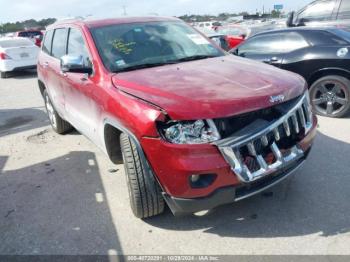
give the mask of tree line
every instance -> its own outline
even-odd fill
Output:
[[[0,24],[0,34],[20,31],[30,29],[34,29],[43,30],[49,25],[57,21],[55,18],[47,18],[39,20],[31,19],[19,22],[19,21],[13,23],[9,23]],[[224,21],[231,17],[236,16],[246,16],[249,14],[246,12],[236,13],[221,13],[216,16],[212,15],[185,15],[178,17],[187,22],[195,22],[193,21],[200,22],[214,20],[220,21]],[[273,18],[274,17],[279,17],[281,13],[278,11],[273,10],[268,16]]]
[[[12,23],[7,22],[9,23],[0,24],[0,34],[1,34],[20,31],[30,29],[34,29],[43,30],[49,25],[57,21],[56,20],[55,18],[47,18],[36,21],[38,20],[32,19],[27,20],[19,22],[21,21],[19,21]]]
[[[212,15],[185,15],[178,17],[181,19],[187,22],[201,22],[215,20],[220,21],[224,21],[232,17],[237,16],[241,16],[246,17],[244,16],[249,16],[249,13],[247,12],[243,12],[239,13],[221,13],[216,16]],[[272,10],[272,12],[267,14],[266,12],[263,17],[276,18],[280,17],[281,13],[280,11]]]

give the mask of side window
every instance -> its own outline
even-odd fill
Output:
[[[331,19],[333,10],[334,10],[335,4],[335,0],[319,0],[308,6],[300,13],[299,14],[297,20],[299,21],[302,19],[304,19],[311,22],[314,21],[326,21]]]
[[[82,56],[86,65],[90,65],[89,53],[88,53],[86,44],[82,34],[79,30],[74,28],[70,28],[69,33],[67,51],[68,49],[68,55],[77,56]]]
[[[348,43],[341,38],[334,34],[326,31],[316,30],[318,31],[310,32],[308,38],[313,45],[347,45]]]
[[[66,50],[67,36],[68,31],[66,28],[63,28],[59,29],[55,29],[52,46],[52,56],[59,59],[66,54]]]
[[[297,33],[293,32],[287,33],[279,33],[260,36],[255,37],[248,41],[239,48],[238,54],[244,56],[250,54],[277,54],[286,53],[302,48],[309,46],[306,40],[302,36]]]
[[[42,48],[43,52],[44,52],[50,55],[51,51],[52,41],[53,34],[53,30],[50,30],[46,32]]]
[[[339,10],[338,19],[350,19],[350,1],[346,0],[342,0]]]

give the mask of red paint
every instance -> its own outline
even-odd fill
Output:
[[[237,46],[243,42],[245,41],[245,37],[241,36],[237,36],[227,35],[226,38],[227,41],[230,49],[231,49]]]
[[[250,33],[250,32],[247,28],[237,25],[230,25],[226,26],[221,26],[216,28],[215,30],[216,32],[221,34],[226,35],[226,40],[230,49],[231,49],[242,43],[247,38]]]
[[[39,57],[38,70],[38,78],[47,85],[49,94],[62,117],[69,118],[69,112],[74,110],[81,115],[79,124],[87,136],[101,147],[105,147],[103,139],[104,124],[107,119],[113,119],[130,131],[139,140],[149,162],[162,186],[168,194],[178,197],[198,197],[208,195],[218,188],[239,183],[236,177],[216,147],[210,144],[198,145],[176,145],[166,142],[159,137],[155,121],[165,120],[164,111],[174,120],[189,120],[214,118],[230,116],[271,106],[269,96],[283,94],[287,100],[302,94],[306,88],[304,79],[294,74],[263,64],[229,55],[221,57],[115,74],[107,71],[101,60],[90,33],[89,28],[121,23],[156,21],[165,21],[169,18],[156,18],[126,18],[88,22],[79,21],[62,23],[49,27],[48,30],[58,27],[77,27],[82,31],[90,53],[94,67],[94,74],[86,80],[82,81],[83,74],[69,73],[65,76],[60,75],[59,65],[60,61],[42,52]],[[189,175],[194,174],[217,173],[217,178],[213,184],[204,189],[192,189],[189,185]],[[316,132],[311,132],[300,144],[305,148],[309,147]]]
[[[118,88],[155,104],[165,109],[172,118],[188,120],[225,117],[252,111],[271,106],[268,98],[272,95],[284,94],[286,99],[291,99],[301,94],[305,89],[305,81],[299,76],[258,62],[229,55],[223,57],[207,59],[172,65],[120,73],[113,76],[113,82]]]

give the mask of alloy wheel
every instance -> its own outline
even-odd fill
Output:
[[[314,109],[322,114],[330,116],[335,115],[340,112],[346,107],[349,102],[349,98],[346,91],[346,86],[342,83],[338,81],[334,80],[325,80],[317,84],[311,98]]]

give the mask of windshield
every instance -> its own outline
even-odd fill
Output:
[[[175,63],[225,55],[223,51],[213,45],[204,37],[191,27],[182,22],[154,22],[140,23],[120,24],[90,29],[92,33],[97,48],[105,66],[112,72],[119,72],[154,66],[159,66],[171,63]]]

